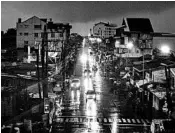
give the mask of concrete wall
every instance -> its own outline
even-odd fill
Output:
[[[96,35],[101,36],[99,37],[110,38],[108,37],[112,36],[116,35],[116,27],[109,27],[104,25],[106,24],[100,23],[97,25],[93,26],[93,34]]]

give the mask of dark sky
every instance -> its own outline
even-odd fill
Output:
[[[18,18],[22,18],[23,21],[35,15],[41,18],[52,18],[53,21],[58,22],[68,22],[73,25],[72,32],[76,32],[82,35],[88,35],[90,27],[91,29],[94,23],[101,21],[114,23],[120,26],[122,21],[123,17],[137,17],[150,18],[153,28],[155,32],[168,32],[175,33],[175,2],[171,1],[167,2],[163,1],[148,1],[144,2],[132,1],[131,2],[127,1],[113,1],[109,2],[105,1],[91,1],[93,2],[87,1],[83,2],[79,1],[78,2],[68,1],[62,2],[64,1],[59,1],[49,2],[45,1],[41,2],[33,1],[26,2],[22,1],[1,1],[1,30],[6,30],[11,27],[15,27],[17,22]]]

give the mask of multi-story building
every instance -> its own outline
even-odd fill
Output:
[[[116,35],[116,31],[117,25],[113,24],[112,24],[101,22],[98,23],[93,26],[93,35],[101,38],[105,38],[114,37],[112,36]]]
[[[115,53],[116,53],[116,55],[124,57],[132,57],[136,58],[142,56],[144,52],[144,55],[149,54],[147,55],[152,55],[153,45],[153,31],[154,33],[150,20],[147,18],[124,18],[121,27],[117,28],[115,37],[117,41],[116,40],[116,45],[115,45],[117,49]],[[128,48],[127,46],[130,42],[131,43],[133,44],[132,48]]]
[[[65,42],[69,39],[70,35],[70,30],[72,27],[72,26],[68,24],[70,23],[54,23],[52,22],[54,21],[50,20],[47,25],[47,35],[48,47],[48,51],[49,57],[54,58],[56,59],[57,57],[60,58],[61,56],[61,54],[63,46],[67,45],[67,42]]]
[[[36,61],[36,55],[35,50],[38,49],[39,49],[39,57],[41,60],[41,51],[42,41],[44,37],[44,32],[46,33],[45,40],[48,44],[48,53],[49,57],[54,57],[58,55],[60,55],[63,43],[65,44],[70,35],[70,29],[73,27],[67,23],[53,23],[51,19],[49,20],[51,21],[47,22],[47,19],[41,19],[35,16],[34,16],[22,22],[20,17],[18,20],[16,28],[17,30],[17,40],[18,58],[20,59],[24,59],[22,60],[29,63],[32,61]],[[45,27],[45,31],[44,30]]]
[[[27,62],[35,61],[36,60],[36,56],[32,56],[32,53],[35,48],[36,50],[35,45],[37,43],[41,43],[42,41],[42,34],[44,30],[44,26],[46,25],[47,21],[47,19],[41,19],[35,16],[32,17],[22,22],[20,17],[16,25],[17,33],[17,43],[18,55],[18,59],[26,59],[26,63]]]

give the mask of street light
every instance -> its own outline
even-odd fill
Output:
[[[161,47],[161,52],[167,54],[171,53],[170,52],[170,48],[167,46],[165,45]]]
[[[83,63],[87,63],[85,62],[89,59],[88,58],[86,54],[82,54],[81,57],[82,64]]]
[[[170,111],[172,111],[172,100],[170,96],[171,86],[171,82],[170,71],[170,67],[172,66],[162,63],[160,64],[165,67],[165,71],[166,81],[166,86],[167,84],[166,88],[166,92],[168,107],[168,114],[169,112]],[[167,46],[165,45],[161,47],[161,52],[167,54],[169,54],[174,51],[170,51],[170,48]],[[171,112],[169,113],[173,113]]]
[[[126,46],[128,50],[127,49],[127,54],[126,67],[127,67],[128,62],[127,62],[129,55],[129,50],[131,50],[132,49],[134,45],[133,46],[133,42],[128,42],[126,45]]]
[[[126,46],[128,49],[132,49],[134,45],[133,44],[132,42],[128,42]]]
[[[101,43],[103,41],[99,38],[96,39],[96,40],[98,44],[98,52],[99,50],[99,43]]]

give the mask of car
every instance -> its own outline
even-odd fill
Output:
[[[80,80],[78,79],[73,79],[70,84],[71,89],[80,89]]]
[[[93,65],[92,69],[95,73],[98,69],[96,65]]]
[[[92,77],[92,73],[91,70],[87,69],[85,69],[84,72],[84,76],[86,77],[90,76],[88,77]]]
[[[86,102],[89,98],[90,99],[96,100],[96,94],[95,90],[88,90],[86,93]]]

